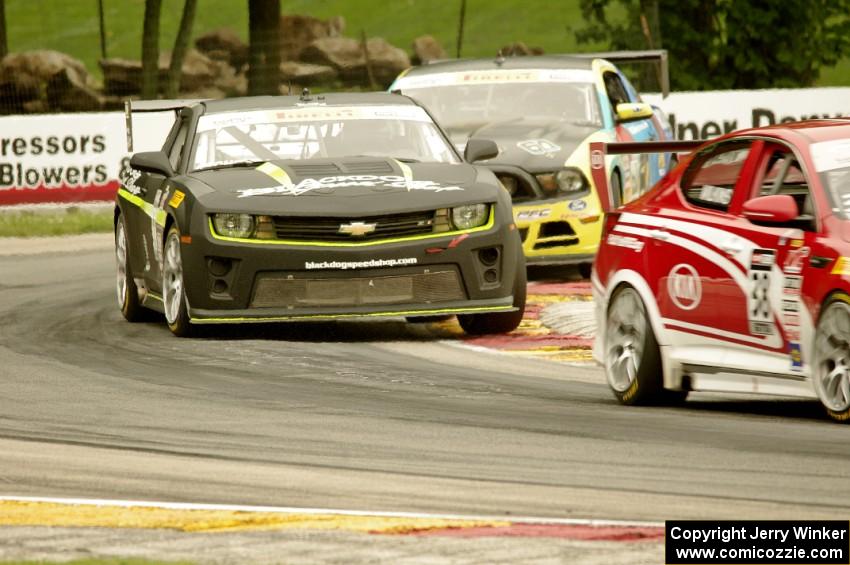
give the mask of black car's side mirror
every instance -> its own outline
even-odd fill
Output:
[[[153,151],[149,152],[142,152],[134,154],[129,161],[132,168],[147,172],[162,174],[168,177],[172,176],[174,172],[170,162],[166,154],[162,151]]]
[[[472,163],[481,160],[491,159],[499,155],[499,149],[496,143],[492,140],[480,139],[469,139],[465,147],[464,154],[464,158],[468,163]]]

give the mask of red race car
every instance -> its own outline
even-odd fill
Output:
[[[834,421],[850,422],[850,119],[803,122],[735,132],[700,145],[644,197],[608,213],[592,277],[598,324],[593,357],[605,367],[608,384],[623,404],[648,404],[683,400],[690,390],[775,394],[818,398]],[[608,152],[642,152],[670,150],[670,144],[609,144]],[[591,147],[592,160],[604,181],[604,145]]]

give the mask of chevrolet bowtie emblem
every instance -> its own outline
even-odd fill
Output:
[[[339,233],[346,234],[356,237],[365,235],[376,231],[377,223],[353,222],[347,224],[341,224],[338,231]]]

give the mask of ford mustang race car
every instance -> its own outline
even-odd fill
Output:
[[[483,163],[493,170],[513,197],[515,219],[523,237],[523,249],[530,264],[580,264],[586,276],[599,244],[602,212],[591,175],[587,146],[594,141],[646,141],[671,139],[666,117],[643,102],[626,77],[606,58],[591,56],[537,56],[439,62],[414,68],[400,75],[389,89],[412,96],[428,108],[460,148],[470,139],[485,138],[498,142],[500,155]],[[624,203],[649,189],[669,168],[669,154],[623,155],[608,158],[609,182],[615,187],[618,200]],[[645,61],[659,59],[662,64],[662,89],[666,89],[666,51],[605,53],[614,60]]]
[[[245,98],[210,101],[137,103],[138,110],[176,111],[177,118],[160,151],[133,154],[117,195],[115,213],[118,301],[126,319],[138,320],[147,308],[163,312],[171,332],[181,336],[190,334],[196,324],[336,319],[346,317],[457,315],[462,328],[474,334],[511,331],[521,322],[525,301],[525,268],[519,235],[512,218],[510,199],[490,170],[465,163],[425,109],[406,97],[389,93],[335,94],[313,97],[306,92],[302,96]],[[495,143],[482,141],[465,149],[469,160],[495,155]],[[131,141],[133,116],[128,112]]]
[[[599,328],[593,356],[604,365],[610,387],[621,403],[638,404],[683,399],[690,390],[758,393],[818,397],[833,420],[850,422],[850,120],[821,120],[735,132],[702,145],[645,196],[608,214],[592,279]],[[649,144],[626,144],[625,150],[652,150]]]

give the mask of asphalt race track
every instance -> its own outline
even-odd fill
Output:
[[[843,518],[850,514],[850,428],[828,422],[816,402],[697,396],[681,408],[624,408],[615,403],[597,369],[465,349],[424,328],[396,321],[307,324],[215,329],[201,340],[173,338],[162,321],[128,325],[116,307],[112,251],[103,250],[0,258],[0,495],[15,495],[207,502],[370,510],[642,520],[677,518]]]

